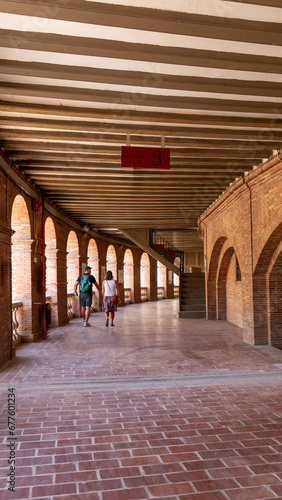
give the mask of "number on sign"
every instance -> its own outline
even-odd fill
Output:
[[[152,163],[154,166],[158,166],[160,165],[162,160],[161,157],[161,150],[155,150],[153,153],[154,158],[155,156],[155,160],[152,161]]]

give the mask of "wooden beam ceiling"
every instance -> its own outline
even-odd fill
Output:
[[[34,0],[0,0],[0,146],[24,175],[62,209],[83,223],[112,232],[115,228],[140,228],[157,227],[166,231],[161,234],[181,249],[202,248],[195,231],[198,217],[233,181],[281,147],[282,129],[282,71],[281,4],[280,0],[219,0],[215,3],[204,0],[196,9],[194,3],[181,0],[167,11],[160,0],[154,1],[154,8],[147,7],[145,0],[134,1],[134,6],[127,0],[101,2],[81,0],[62,2],[47,0],[42,4]],[[126,144],[128,133],[132,146],[160,146],[163,136],[167,147],[171,147],[171,170],[165,171],[120,169],[120,147]]]

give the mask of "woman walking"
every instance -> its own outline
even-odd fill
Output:
[[[103,282],[102,287],[103,301],[102,310],[105,314],[106,320],[105,326],[108,327],[109,325],[109,313],[111,317],[111,326],[115,326],[114,323],[115,312],[117,311],[117,305],[120,301],[119,290],[119,286],[117,281],[113,279],[112,273],[109,269],[106,274],[106,278]]]

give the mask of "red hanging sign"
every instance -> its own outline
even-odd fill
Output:
[[[121,149],[121,167],[133,168],[158,169],[170,169],[170,148],[132,147],[125,147],[124,145]]]

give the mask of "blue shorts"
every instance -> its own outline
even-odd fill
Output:
[[[81,306],[84,307],[91,307],[92,301],[92,292],[90,293],[84,292],[80,292],[80,298]]]

